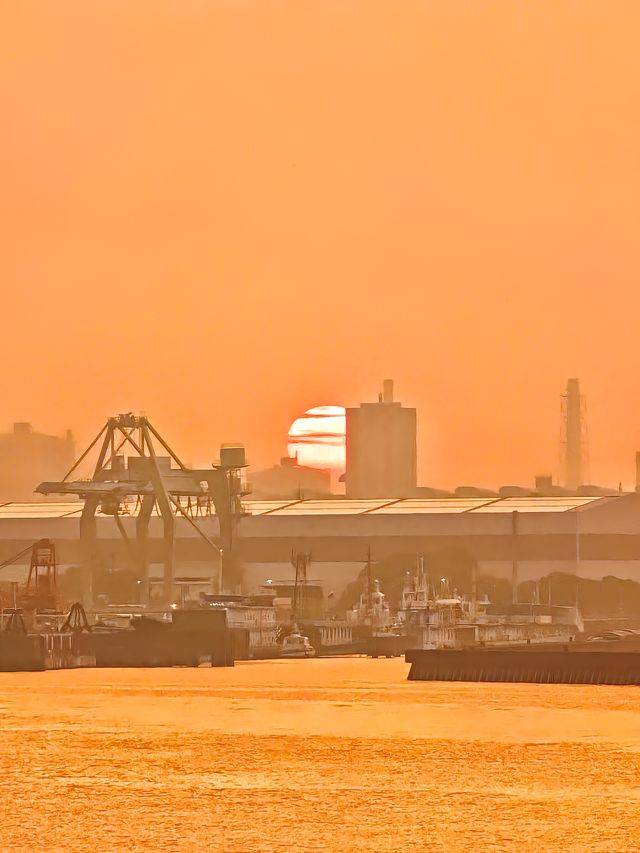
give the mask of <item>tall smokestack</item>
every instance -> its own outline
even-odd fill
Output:
[[[584,472],[583,467],[585,451],[584,442],[584,434],[586,430],[583,411],[584,407],[578,378],[568,379],[566,391],[562,398],[563,406],[563,442],[565,469],[564,473],[565,487],[572,489],[576,489],[584,483]]]
[[[393,399],[394,383],[392,379],[385,379],[383,382],[383,390],[382,401],[385,403],[392,403]]]
[[[636,486],[635,488],[636,492],[640,492],[640,451],[636,451]]]

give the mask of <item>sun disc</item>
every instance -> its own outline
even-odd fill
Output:
[[[293,422],[289,430],[288,452],[291,457],[296,457],[300,465],[330,470],[340,473],[344,472],[346,455],[345,446],[346,416],[344,407],[331,405],[312,407]]]

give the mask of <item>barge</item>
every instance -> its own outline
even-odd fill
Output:
[[[95,651],[90,634],[77,632],[56,632],[28,633],[21,610],[13,610],[8,612],[8,617],[4,630],[0,631],[0,671],[12,672],[21,671],[43,671],[47,670],[92,667],[96,664]]]
[[[405,660],[411,664],[408,679],[415,681],[495,682],[618,685],[640,685],[640,652],[626,649],[624,643],[607,646],[596,643],[583,642],[572,644],[551,644],[547,647],[537,646],[524,646],[520,648],[447,649],[429,650],[419,649],[407,650]]]
[[[213,611],[173,611],[171,623],[143,617],[133,620],[130,627],[126,629],[90,626],[80,605],[74,605],[62,628],[57,631],[28,632],[21,610],[15,610],[9,613],[4,630],[0,631],[0,671],[41,671],[55,669],[94,667],[152,667],[197,666],[204,662],[214,666],[234,666],[237,637],[229,629],[226,622],[226,612],[223,608]]]
[[[213,666],[233,666],[234,659],[231,635],[227,625],[225,608],[213,610],[174,610],[171,622],[161,622],[153,619],[142,617],[132,621],[131,628],[123,630],[93,630],[92,636],[97,667],[152,667],[197,666],[203,663],[209,663]]]

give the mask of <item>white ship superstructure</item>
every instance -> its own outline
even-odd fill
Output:
[[[516,645],[544,642],[570,642],[583,627],[580,614],[576,607],[544,607],[537,604],[507,606],[502,613],[491,613],[491,605],[486,596],[479,600],[475,595],[470,599],[460,596],[455,588],[451,593],[446,578],[440,578],[436,587],[431,583],[420,555],[413,577],[408,572],[402,594],[402,603],[398,616],[405,633],[416,638],[416,647],[428,649],[494,645]]]
[[[351,610],[347,612],[347,624],[354,628],[365,628],[372,634],[383,631],[388,631],[392,623],[391,611],[385,595],[381,590],[379,580],[373,578],[370,554],[366,566],[365,587],[358,601]]]

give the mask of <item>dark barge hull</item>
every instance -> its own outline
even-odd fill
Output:
[[[407,650],[405,660],[412,665],[407,679],[419,681],[502,682],[573,684],[640,685],[640,653],[631,651],[597,651],[560,648],[556,650],[500,649],[466,650]]]
[[[196,632],[161,632],[116,631],[94,634],[92,638],[94,646],[97,667],[126,668],[130,667],[141,668],[154,667],[197,666],[203,662],[210,662],[212,666],[233,666],[234,659],[231,641],[227,633],[219,637],[212,637]]]
[[[22,634],[4,631],[0,636],[0,672],[39,671],[91,667],[95,666],[95,652],[90,635],[66,634]]]
[[[46,660],[44,645],[44,638],[39,636],[21,635],[12,635],[8,637],[0,635],[0,671],[6,672],[27,671],[44,671]]]
[[[178,610],[173,613],[172,622],[167,624],[149,620],[140,620],[134,630],[95,631],[92,635],[97,667],[154,667],[197,666],[203,662],[210,662],[212,666],[234,666],[234,637],[227,625],[226,610],[221,608],[216,610]]]
[[[239,637],[229,631],[226,621],[226,611],[221,609],[216,611],[176,611],[170,624],[165,624],[150,620],[140,620],[138,629],[80,631],[43,634],[28,634],[21,630],[0,631],[0,671],[38,671],[84,667],[152,667],[197,666],[203,662],[210,662],[212,666],[233,666]]]
[[[196,666],[203,662],[210,662],[212,666],[234,666],[234,657],[231,639],[226,633],[220,637],[212,637],[196,632],[141,633],[134,631],[116,631],[111,632],[75,635],[0,635],[0,672],[39,671],[91,667],[153,667]]]

